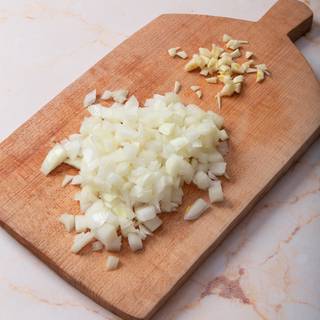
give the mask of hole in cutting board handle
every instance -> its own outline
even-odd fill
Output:
[[[275,32],[288,35],[289,38],[293,41],[295,41],[303,35],[308,31],[309,31],[312,25],[313,13],[309,7],[300,1],[296,0],[278,0],[274,5],[258,22],[261,25],[265,25],[266,28],[273,29]]]

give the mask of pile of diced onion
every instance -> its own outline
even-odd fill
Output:
[[[173,91],[162,96],[156,94],[150,99],[146,100],[144,107],[140,107],[136,98],[132,96],[127,100],[126,90],[105,91],[99,99],[106,100],[111,99],[115,101],[111,107],[105,107],[96,101],[95,89],[85,97],[84,105],[90,114],[81,124],[80,133],[74,134],[57,144],[50,150],[41,167],[41,171],[46,175],[64,162],[80,170],[77,176],[65,175],[62,186],[69,184],[80,185],[80,190],[74,197],[80,204],[81,214],[74,215],[67,213],[61,215],[60,220],[68,232],[76,232],[71,252],[77,253],[90,243],[94,252],[104,249],[108,251],[120,251],[123,239],[127,238],[131,250],[136,251],[143,248],[143,241],[161,226],[162,222],[158,215],[163,212],[174,212],[183,202],[183,185],[192,183],[202,190],[208,190],[210,203],[223,200],[223,193],[219,177],[226,175],[226,163],[218,146],[229,137],[223,127],[223,117],[211,111],[205,112],[194,104],[185,105],[181,103],[179,98]],[[194,220],[210,207],[209,203],[200,197],[187,210],[184,216],[185,220]],[[117,268],[118,257],[109,256],[107,262],[108,269]]]

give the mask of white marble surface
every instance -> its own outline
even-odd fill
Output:
[[[273,319],[316,320],[320,318],[320,141],[319,139],[287,174],[257,206],[247,218],[232,233],[155,316],[155,320],[174,319],[188,320],[231,319],[259,320]],[[212,1],[206,0],[124,1],[82,0],[36,1],[0,0],[0,115],[0,139],[4,138],[73,80],[114,47],[140,27],[161,13],[172,12],[200,13],[256,20],[273,4],[274,0],[219,0]],[[0,319],[78,319],[118,319],[67,284],[0,228],[0,245],[2,258],[0,265]],[[309,3],[314,10],[316,22],[311,32],[298,41],[297,45],[313,67],[316,74],[320,80],[320,0],[311,0]]]

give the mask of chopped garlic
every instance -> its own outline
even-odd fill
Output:
[[[231,39],[231,41],[230,39],[226,45],[226,47],[230,49],[235,50],[239,48],[244,44],[248,44],[248,41],[241,40],[237,40]]]
[[[217,99],[217,105],[219,110],[221,110],[221,97],[219,93],[214,97]]]
[[[86,108],[91,105],[95,103],[96,99],[96,89],[93,90],[86,95],[83,102],[83,106]]]
[[[193,92],[197,92],[195,91],[200,90],[200,86],[194,85],[193,85],[190,87]]]
[[[183,59],[186,59],[188,56],[186,52],[184,51],[180,51],[176,53],[176,55]]]
[[[218,80],[217,77],[209,77],[211,78],[207,78],[206,81],[211,84],[213,83],[217,83]]]
[[[119,258],[115,256],[108,256],[106,263],[107,269],[110,270],[114,270],[118,268],[119,262]]]
[[[244,73],[243,68],[240,64],[236,63],[232,63],[231,66],[231,71],[234,73],[242,74]]]
[[[231,39],[232,41],[232,37],[230,35],[226,34],[224,34],[222,40],[225,44],[226,43],[230,41]]]
[[[244,81],[244,79],[243,75],[239,75],[237,76],[233,79],[233,83],[236,83],[234,84],[239,83],[240,83]]]
[[[246,51],[245,53],[245,57],[246,59],[250,59],[253,55],[253,52],[249,51]]]
[[[200,74],[204,76],[208,76],[209,72],[209,69],[207,68],[203,68],[200,72]]]
[[[198,90],[195,92],[199,99],[203,98],[202,97],[202,91],[200,90]]]
[[[257,69],[255,68],[249,68],[251,67],[247,68],[246,73],[256,73],[257,71]]]
[[[239,49],[234,50],[231,54],[232,58],[237,58],[241,56],[241,53]]]
[[[181,88],[181,83],[179,81],[175,81],[174,88],[173,92],[177,94],[177,92],[178,94]]]
[[[199,54],[200,56],[204,56],[208,58],[211,58],[212,54],[210,50],[206,48],[199,48]]]
[[[175,47],[173,48],[168,49],[168,54],[172,57],[174,57],[176,54],[178,49],[179,51],[180,47]]]
[[[217,59],[218,59],[223,52],[224,52],[224,49],[215,45],[216,44],[212,44],[212,48],[211,52],[212,56],[213,57]]]
[[[257,69],[256,78],[256,82],[261,82],[263,81],[265,77],[264,78],[264,73],[261,69]]]

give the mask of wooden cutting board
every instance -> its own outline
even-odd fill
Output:
[[[303,4],[294,0],[280,0],[258,23],[225,18],[200,15],[171,14],[161,16],[136,33],[105,57],[51,101],[0,145],[0,224],[18,240],[71,284],[103,306],[127,319],[145,319],[150,317],[169,296],[191,273],[253,206],[259,199],[318,135],[320,123],[320,87],[310,67],[292,42],[310,29],[312,22],[312,12]],[[127,88],[142,101],[155,92],[162,93],[172,90],[175,79],[181,80],[183,87],[181,95],[184,102],[200,104],[204,109],[216,110],[214,96],[222,86],[206,84],[205,80],[196,73],[187,73],[183,71],[184,60],[169,58],[167,49],[174,46],[182,46],[191,56],[200,46],[210,47],[212,42],[219,43],[224,32],[238,39],[250,40],[249,49],[255,53],[258,62],[267,64],[273,75],[261,84],[255,84],[255,75],[249,75],[244,89],[239,96],[224,99],[222,113],[231,138],[231,148],[228,158],[231,182],[224,182],[226,201],[194,222],[185,222],[182,216],[184,208],[204,193],[191,186],[185,188],[184,204],[179,212],[164,216],[164,226],[145,242],[145,249],[138,253],[131,253],[126,246],[119,255],[121,259],[121,266],[117,271],[107,272],[105,266],[106,253],[92,253],[89,249],[78,255],[70,254],[73,235],[65,233],[57,218],[63,211],[78,213],[78,205],[71,199],[77,187],[60,188],[64,173],[73,171],[64,164],[47,177],[39,173],[41,163],[54,140],[59,140],[78,130],[86,111],[81,106],[84,95],[95,87],[101,93],[103,89]],[[192,84],[200,84],[205,97],[200,101],[189,88]]]

